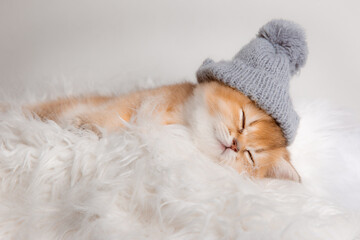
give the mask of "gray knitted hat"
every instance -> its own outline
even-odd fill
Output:
[[[300,26],[292,22],[283,20],[272,20],[261,28],[256,38],[242,48],[235,56],[232,60],[216,62],[210,59],[206,59],[197,71],[197,78],[199,83],[214,80],[220,81],[238,90],[243,93],[255,102],[261,108],[274,118],[282,129],[283,133],[289,145],[293,142],[299,122],[299,118],[293,107],[289,94],[289,82],[291,77],[305,64],[308,51],[304,32]]]

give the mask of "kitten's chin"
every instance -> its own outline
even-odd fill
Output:
[[[208,139],[194,137],[194,142],[197,148],[205,155],[210,158],[214,161],[226,164],[229,164],[236,161],[237,153],[227,147],[215,138],[214,137],[212,141]]]
[[[219,156],[218,159],[219,157],[220,162],[227,163],[231,163],[236,161],[237,153],[236,153],[232,150],[230,148],[226,148]]]
[[[219,142],[215,140],[213,141],[209,141],[208,139],[198,138],[195,135],[194,137],[194,141],[195,145],[202,153],[210,158],[215,161],[220,161],[225,160],[224,157],[225,155],[226,157],[229,153],[227,152],[231,149],[228,149],[223,145],[219,143]]]

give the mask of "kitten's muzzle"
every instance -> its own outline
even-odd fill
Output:
[[[230,144],[226,144],[219,140],[217,141],[221,144],[222,148],[222,152],[223,154],[226,150],[230,149],[235,152],[237,153],[239,150],[239,145],[238,141],[234,138],[231,143],[231,146]]]

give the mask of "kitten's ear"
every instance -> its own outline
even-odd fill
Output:
[[[282,158],[281,158],[275,162],[272,166],[272,167],[268,169],[266,176],[266,177],[273,178],[289,180],[295,181],[300,183],[301,181],[301,177],[290,162]]]

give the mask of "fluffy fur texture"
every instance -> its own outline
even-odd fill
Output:
[[[70,126],[64,129],[53,122],[44,122],[24,117],[19,109],[0,114],[0,182],[0,239],[327,239],[354,239],[359,235],[360,217],[359,196],[357,191],[359,183],[359,149],[360,129],[358,124],[349,125],[346,117],[322,105],[311,104],[299,109],[302,119],[297,138],[291,148],[295,166],[303,178],[303,184],[278,180],[251,180],[229,168],[220,166],[209,159],[193,146],[188,129],[178,125],[162,125],[155,120],[149,123],[147,115],[140,111],[135,123],[126,124],[126,129],[103,137],[99,140],[94,133],[79,130]]]

